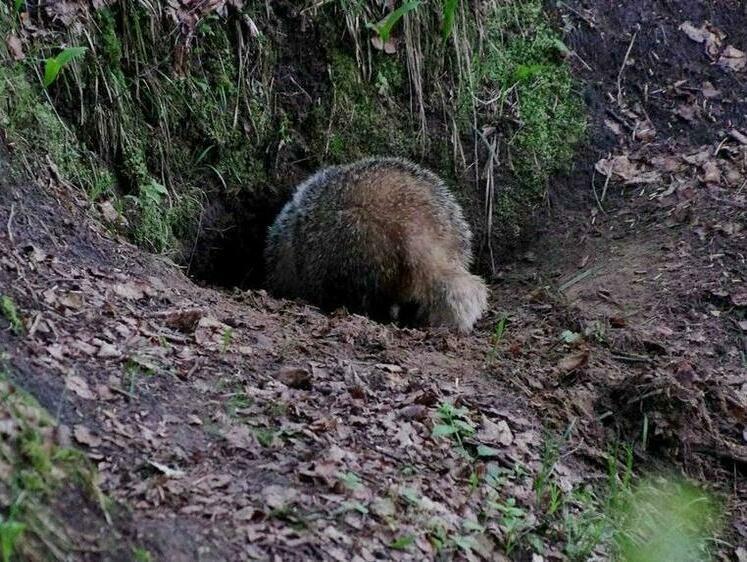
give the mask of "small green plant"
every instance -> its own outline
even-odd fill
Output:
[[[390,548],[403,551],[408,549],[415,541],[415,537],[411,535],[405,535],[400,537],[391,543],[389,544]]]
[[[507,316],[503,315],[500,319],[496,324],[493,330],[491,338],[494,345],[498,343],[502,340],[505,333],[507,320]]]
[[[138,548],[133,549],[133,559],[137,562],[151,562],[153,559],[151,554],[148,550],[141,547],[136,547]]]
[[[457,9],[459,4],[459,0],[444,0],[443,13],[443,21],[442,32],[444,40],[448,39],[451,35]]]
[[[278,434],[278,432],[268,428],[255,428],[254,431],[256,438],[260,445],[266,448],[272,447]]]
[[[527,516],[526,510],[516,505],[516,499],[511,497],[502,502],[494,501],[490,504],[492,508],[501,514],[500,521],[500,525],[504,534],[504,545],[507,553],[510,554],[515,548],[520,538],[530,527]]]
[[[469,411],[463,407],[456,407],[452,404],[448,402],[444,402],[438,407],[437,414],[439,423],[433,426],[432,436],[437,438],[444,437],[449,437],[454,439],[462,450],[464,446],[463,440],[474,435],[476,428],[474,424],[469,418]]]
[[[17,542],[20,540],[26,527],[24,524],[17,521],[14,521],[12,517],[4,520],[0,514],[0,552],[2,555],[2,562],[10,562],[13,556]]]
[[[224,353],[227,351],[231,344],[233,339],[233,331],[230,327],[225,329],[221,337],[221,352]]]
[[[394,10],[379,22],[374,24],[366,23],[367,27],[375,31],[379,36],[383,42],[387,42],[389,38],[393,28],[402,17],[409,12],[416,9],[421,4],[420,0],[409,0],[401,5],[400,7]]]
[[[534,486],[537,504],[542,505],[546,503],[548,491],[550,494],[552,502],[552,495],[560,492],[558,491],[553,491],[556,486],[552,478],[553,472],[560,455],[560,449],[558,441],[554,437],[547,435],[544,440],[542,454],[542,462],[539,470],[534,480]],[[555,511],[559,506],[555,505]],[[557,502],[557,499],[553,501]]]
[[[56,57],[47,58],[45,62],[45,69],[43,83],[45,88],[49,87],[57,78],[61,70],[74,59],[84,55],[87,49],[86,47],[66,47]]]
[[[226,408],[227,414],[231,417],[236,417],[239,410],[247,409],[252,404],[252,400],[243,392],[238,392],[230,395],[226,403]]]
[[[678,478],[653,477],[644,479],[636,485],[627,499],[613,513],[617,521],[614,537],[616,547],[621,558],[628,562],[655,562],[665,560],[691,562],[712,559],[713,538],[719,531],[722,520],[722,509],[716,500],[701,488]]]
[[[349,490],[354,491],[362,487],[362,482],[359,476],[355,472],[349,471],[338,475],[338,478],[343,485]]]
[[[23,322],[22,322],[17,308],[12,298],[4,294],[0,299],[0,311],[9,323],[12,332],[17,335],[21,335],[23,332]]]

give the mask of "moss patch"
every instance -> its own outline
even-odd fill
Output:
[[[63,490],[79,489],[99,503],[102,499],[93,471],[87,460],[80,452],[57,445],[55,423],[33,398],[16,387],[0,374],[0,472],[0,540],[4,559],[49,559],[71,550],[73,542],[64,522],[58,520],[52,505]]]
[[[373,66],[374,80],[364,81],[353,55],[336,49],[330,57],[329,72],[332,89],[331,99],[319,107],[316,125],[318,152],[324,155],[324,160],[334,163],[343,163],[360,158],[379,154],[405,156],[413,155],[416,146],[413,120],[408,108],[402,104],[402,90],[406,72],[398,59],[381,55],[376,57]]]

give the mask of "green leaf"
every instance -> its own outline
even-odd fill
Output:
[[[53,83],[56,79],[61,69],[61,66],[58,61],[54,58],[49,58],[45,62],[44,87],[47,87]]]
[[[554,38],[552,42],[554,47],[564,56],[568,56],[571,52],[569,48],[567,47],[563,41],[557,38]]]
[[[443,437],[452,435],[458,432],[458,430],[454,425],[439,424],[434,426],[432,433],[432,437]]]
[[[458,0],[444,0],[443,17],[444,18],[442,31],[444,40],[448,39],[452,32],[456,10],[458,6]]]
[[[578,333],[569,330],[565,330],[561,333],[560,337],[562,341],[568,344],[576,343],[582,340],[582,336]]]
[[[16,543],[25,529],[25,525],[21,523],[11,520],[3,522],[0,517],[0,552],[2,555],[2,561],[6,562],[10,561],[14,551]]]
[[[14,4],[15,10],[16,12],[20,12],[22,7],[23,7],[24,3],[25,0],[15,0]]]
[[[55,57],[60,65],[64,66],[72,60],[81,56],[87,51],[87,47],[68,47],[64,49]]]
[[[351,490],[356,490],[362,487],[362,483],[360,477],[356,473],[352,472],[346,472],[338,475],[338,477],[345,487]]]
[[[479,445],[477,448],[477,455],[480,457],[496,457],[501,455],[501,451],[495,448],[484,445]]]
[[[475,426],[470,422],[459,419],[455,419],[453,424],[457,429],[459,431],[466,434],[473,434],[476,430]]]
[[[400,491],[400,495],[413,505],[420,505],[420,497],[417,491],[411,488],[405,488]]]
[[[417,8],[420,4],[420,0],[410,0],[392,12],[379,22],[374,24],[366,23],[367,27],[374,30],[379,35],[383,42],[388,41],[393,28],[400,19],[407,13]]]
[[[67,65],[70,61],[83,55],[88,50],[84,47],[69,47],[64,49],[55,57],[46,59],[45,64],[44,87],[49,87],[57,78],[59,73],[65,65]]]
[[[405,550],[414,543],[415,539],[412,535],[405,535],[393,541],[389,546],[393,549],[400,550]]]

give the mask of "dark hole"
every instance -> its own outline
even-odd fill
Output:
[[[264,198],[243,196],[228,198],[217,198],[210,201],[201,213],[195,241],[184,248],[182,259],[190,277],[203,284],[229,288],[251,289],[263,287],[265,275],[263,253],[268,229],[285,202],[286,196],[271,195]]]

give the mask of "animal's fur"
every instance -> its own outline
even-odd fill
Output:
[[[408,161],[390,158],[371,158],[348,165],[324,168],[299,185],[292,199],[285,206],[270,229],[265,252],[269,289],[277,295],[303,298],[327,309],[343,306],[379,319],[394,311],[411,310],[418,324],[451,326],[468,333],[487,307],[487,289],[482,279],[468,272],[472,259],[470,230],[457,203],[442,181],[434,174]]]

